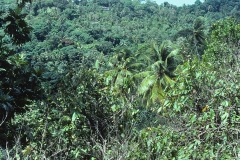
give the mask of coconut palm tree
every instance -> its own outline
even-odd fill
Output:
[[[195,51],[194,52],[195,54],[199,54],[199,52],[203,52],[203,48],[205,43],[206,36],[205,31],[206,31],[205,22],[203,18],[197,18],[194,22],[192,28],[186,28],[182,30],[179,31],[174,37],[175,40],[180,37],[186,37],[188,41],[190,46],[188,48]]]
[[[180,54],[179,53],[179,49],[173,48],[173,44],[169,41],[163,41],[161,45],[159,46],[155,44],[153,44],[152,49],[152,55],[149,55],[153,61],[152,65],[149,66],[146,71],[144,71],[138,74],[136,74],[136,77],[141,78],[143,78],[138,88],[139,95],[143,95],[144,100],[146,100],[147,104],[147,106],[151,103],[162,100],[164,96],[164,88],[172,84],[173,84],[174,80],[173,79],[176,75],[175,76],[174,72],[177,67],[181,62],[182,58]]]
[[[195,49],[195,53],[199,54],[198,52],[198,48],[202,46],[204,44],[206,36],[204,32],[205,28],[204,23],[205,23],[203,19],[202,18],[198,18],[194,21],[193,32],[193,41]]]
[[[134,87],[133,80],[133,76],[136,71],[137,67],[141,64],[135,63],[135,58],[131,50],[127,49],[122,49],[120,50],[115,52],[115,56],[113,56],[109,63],[109,65],[111,68],[111,69],[105,72],[105,75],[110,82],[111,82],[113,87],[119,91],[121,92],[125,92],[129,89]]]

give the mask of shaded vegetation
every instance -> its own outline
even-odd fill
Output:
[[[0,101],[0,159],[145,159],[239,159],[240,153],[239,139],[240,103],[240,55],[240,38],[239,9],[240,5],[238,1],[208,0],[204,2],[197,1],[192,5],[185,5],[177,7],[166,2],[160,5],[150,1],[128,0],[95,0],[91,1],[39,0],[8,1],[4,0],[0,4]]]

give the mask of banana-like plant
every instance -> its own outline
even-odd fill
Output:
[[[151,103],[155,103],[157,101],[161,101],[164,97],[164,91],[165,87],[170,86],[174,82],[173,78],[176,76],[174,73],[175,70],[182,60],[182,56],[179,54],[179,50],[178,48],[174,48],[172,43],[169,41],[163,41],[161,45],[159,47],[157,44],[153,44],[152,49],[152,55],[149,55],[153,61],[152,65],[149,66],[146,71],[136,74],[136,77],[141,78],[142,78],[142,82],[140,84],[138,88],[138,91],[139,95],[143,95],[143,99],[146,100],[148,107]]]

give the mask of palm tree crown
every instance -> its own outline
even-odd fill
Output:
[[[164,88],[170,85],[174,82],[173,79],[176,75],[174,73],[175,70],[180,63],[181,63],[182,59],[181,55],[179,53],[179,49],[175,48],[174,48],[173,44],[169,41],[163,41],[161,45],[159,46],[155,44],[153,44],[152,49],[152,53],[153,54],[149,55],[153,61],[152,65],[150,65],[147,69],[147,71],[142,72],[136,75],[136,76],[140,78],[142,77],[143,79],[139,87],[139,94],[142,95],[147,102],[147,106],[152,102],[161,101],[161,100],[164,96]]]

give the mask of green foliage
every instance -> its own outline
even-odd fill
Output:
[[[206,1],[202,3],[198,1],[193,5],[177,7],[166,2],[162,6],[150,1],[142,4],[137,0],[80,1],[75,3],[59,0],[34,1],[30,6],[27,0],[11,6],[12,1],[1,3],[0,24],[0,59],[0,119],[13,117],[15,112],[15,120],[0,122],[0,146],[3,150],[3,158],[8,159],[181,159],[239,159],[239,117],[240,113],[239,80],[239,24],[232,18],[216,21],[230,15],[237,15],[239,3],[232,1]],[[151,107],[146,108],[145,102]],[[32,28],[27,25],[31,24]]]
[[[170,118],[180,129],[179,133],[184,135],[184,140],[177,141],[184,146],[188,146],[185,151],[179,150],[178,157],[189,157],[190,159],[207,158],[216,158],[221,157],[233,159],[236,158],[240,148],[237,145],[239,130],[235,129],[240,127],[237,122],[239,119],[239,102],[238,93],[240,93],[239,86],[236,82],[239,80],[239,59],[236,59],[233,63],[231,60],[224,57],[219,57],[217,61],[215,58],[214,52],[212,52],[212,45],[208,45],[208,48],[203,56],[202,61],[199,61],[197,57],[193,57],[193,59],[186,61],[178,70],[179,75],[174,86],[170,88],[165,100],[162,105],[158,110],[163,115]],[[219,45],[213,47],[221,48],[222,43],[225,43],[225,39],[221,42],[218,38]],[[215,35],[218,27],[216,25],[216,30],[212,30],[212,34]],[[214,44],[214,36],[208,40]],[[227,36],[231,36],[230,31]],[[228,54],[227,51],[222,54]],[[239,25],[235,24],[235,28]],[[228,78],[230,74],[232,78]]]
[[[230,60],[235,61],[236,58],[237,60],[238,49],[237,49],[240,37],[240,25],[236,23],[235,19],[229,18],[226,19],[221,21],[219,21],[217,22],[212,25],[212,33],[210,38],[208,41],[208,48],[205,52],[211,54],[209,53],[214,54],[214,55],[217,59],[215,60],[223,60],[227,59],[227,63]]]
[[[200,45],[204,44],[205,38],[206,37],[204,31],[205,27],[204,26],[204,20],[200,18],[199,18],[194,21],[194,25],[193,29],[194,28],[193,32],[194,40],[195,45]]]
[[[13,118],[15,114],[24,113],[27,109],[26,105],[31,103],[32,100],[40,99],[44,95],[41,95],[42,92],[40,82],[41,73],[31,67],[24,54],[17,53],[14,49],[15,45],[21,45],[29,41],[30,41],[29,32],[30,34],[31,28],[27,24],[24,19],[26,14],[21,14],[22,8],[26,1],[22,1],[15,9],[9,9],[7,13],[3,14],[4,12],[1,13],[0,22],[0,28],[4,31],[4,35],[0,37],[1,38],[0,45],[0,89],[0,120],[1,118],[0,127],[1,135],[0,141],[0,145],[5,145],[7,140],[11,144],[14,138],[15,131],[14,127],[10,127],[10,122],[9,120]]]
[[[34,27],[34,33],[38,40],[40,41],[44,41],[44,39],[45,39],[48,32],[50,28],[49,23],[48,25],[44,19],[40,19],[42,20],[38,20]]]
[[[136,86],[135,87],[134,78],[134,72],[135,74],[137,68],[136,65],[136,61],[133,56],[133,54],[131,51],[131,50],[126,49],[122,49],[116,52],[115,51],[115,56],[113,56],[110,60],[109,65],[108,63],[109,69],[104,74],[107,78],[106,77],[106,82],[107,84],[111,84],[114,89],[117,92],[127,95],[134,91]]]
[[[190,52],[197,54],[203,55],[203,50],[205,46],[205,42],[207,35],[206,37],[206,32],[205,19],[198,17],[193,23],[193,24],[192,28],[189,28],[183,29],[177,32],[173,37],[176,41],[178,37],[185,38],[187,39],[189,44],[188,48],[190,48]]]
[[[113,46],[112,42],[106,41],[101,42],[99,45],[96,45],[96,49],[100,52],[103,52],[105,54],[109,54],[112,50]]]
[[[181,57],[179,54],[179,50],[174,48],[172,43],[168,41],[163,41],[159,48],[158,46],[154,44],[152,50],[152,55],[150,55],[151,59],[153,60],[153,64],[149,67],[148,71],[144,71],[138,74],[137,77],[143,78],[138,90],[140,95],[144,95],[144,96],[147,100],[147,105],[149,105],[151,100],[151,102],[155,103],[154,102],[163,100],[164,95],[164,88],[173,84],[173,79],[176,75],[175,76],[174,72],[177,67],[181,62]]]
[[[184,140],[184,135],[182,135],[173,130],[168,129],[164,127],[158,126],[159,127],[151,128],[149,127],[140,131],[140,133],[137,133],[136,137],[135,142],[132,142],[129,147],[130,151],[127,156],[127,159],[138,159],[142,160],[147,159],[174,159],[178,156],[178,152],[182,150],[181,144],[180,142],[183,138]],[[178,141],[179,143],[177,144],[174,142]],[[187,158],[189,156],[187,156],[183,158]]]
[[[74,38],[76,42],[77,41],[81,43],[84,43],[89,44],[93,42],[93,38],[87,33],[83,32],[78,29],[75,30],[70,33]]]
[[[132,113],[132,107],[122,101],[120,96],[113,91],[110,87],[104,84],[104,79],[95,70],[86,69],[83,67],[72,66],[75,70],[67,70],[63,73],[58,75],[56,82],[58,89],[56,92],[50,92],[46,101],[35,103],[31,105],[32,110],[26,113],[20,120],[20,116],[16,118],[15,125],[22,126],[22,129],[30,142],[30,148],[32,148],[28,156],[30,158],[39,158],[43,156],[47,158],[56,157],[54,158],[81,159],[90,159],[91,157],[100,157],[103,155],[95,148],[99,145],[103,145],[106,139],[114,137],[124,132],[124,128],[131,127],[128,121]],[[24,158],[24,153],[19,155]],[[39,121],[31,121],[36,118]]]
[[[6,42],[3,40],[9,36],[10,38],[10,42],[13,44],[20,45],[30,40],[29,37],[30,28],[23,19],[26,15],[20,13],[22,10],[22,8],[18,7],[14,10],[9,8],[9,13],[3,16],[3,11],[0,20],[1,24],[0,25],[4,31],[5,34],[1,37],[0,47],[1,49],[0,55],[1,59],[0,63],[1,87],[0,93],[1,95],[1,113],[6,112],[6,115],[10,114],[11,119],[13,112],[12,112],[15,108],[17,112],[21,112],[25,103],[26,103],[36,95],[31,94],[34,92],[30,82],[36,83],[37,83],[37,79],[31,74],[32,72],[28,65],[27,61],[25,61],[24,55],[16,54],[11,48],[7,46]],[[30,83],[29,89],[26,85],[26,83]],[[2,119],[3,114],[0,118]],[[26,98],[29,97],[29,99]]]

